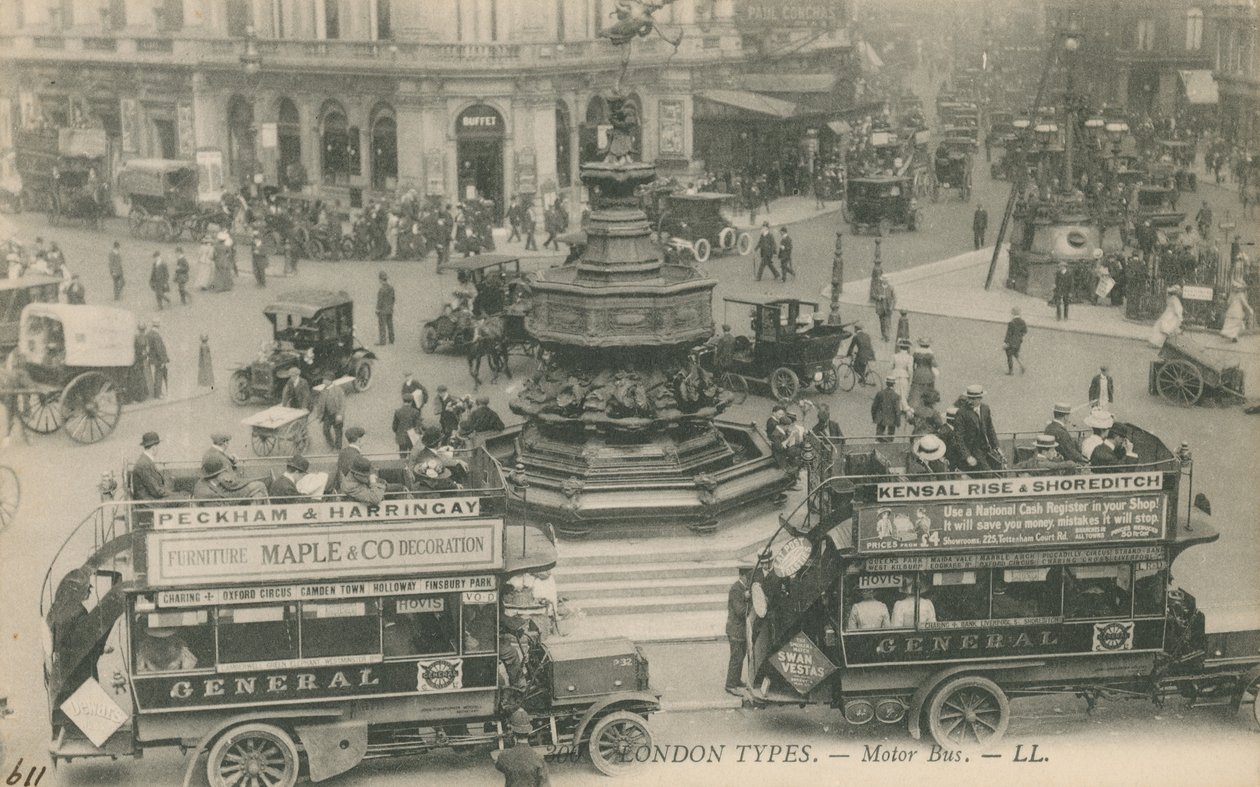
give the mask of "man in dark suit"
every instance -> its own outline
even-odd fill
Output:
[[[1072,277],[1067,262],[1061,262],[1055,274],[1052,301],[1056,309],[1056,321],[1068,319],[1069,306],[1072,288]]]
[[[395,339],[393,317],[396,295],[394,287],[388,282],[388,274],[382,270],[379,274],[380,285],[377,292],[376,312],[378,319],[378,340],[377,345],[393,344]]]
[[[774,264],[774,257],[778,250],[776,241],[770,230],[768,222],[764,222],[756,246],[760,261],[756,273],[756,280],[760,281],[766,268],[768,268],[775,279],[779,279],[780,275]]]
[[[1056,403],[1053,408],[1052,420],[1042,429],[1044,434],[1054,437],[1057,443],[1057,452],[1066,459],[1079,464],[1087,463],[1088,459],[1080,450],[1075,439],[1068,431],[1065,420],[1071,411],[1071,406],[1066,403]]]
[[[529,738],[533,730],[531,717],[523,708],[519,708],[511,714],[509,725],[513,736],[513,745],[501,751],[492,751],[491,755],[495,762],[496,770],[504,774],[505,787],[550,787],[548,771],[544,758],[529,745]]]
[[[902,407],[900,394],[895,390],[896,378],[891,375],[885,378],[885,387],[876,393],[873,399],[871,407],[871,417],[876,426],[876,433],[880,442],[890,442],[901,422]]]
[[[160,436],[155,432],[145,432],[141,440],[142,452],[132,468],[131,477],[131,492],[134,498],[140,500],[158,500],[170,497],[173,491],[169,479],[156,467],[156,448],[160,443]]]
[[[1122,472],[1125,465],[1131,465],[1137,463],[1137,457],[1132,454],[1132,443],[1122,431],[1113,427],[1100,444],[1093,449],[1090,456],[1090,467],[1093,472]]]
[[[852,367],[863,385],[869,385],[865,378],[868,365],[876,359],[875,354],[870,336],[865,332],[861,323],[854,323],[854,332],[846,354],[852,358]]]
[[[363,455],[360,442],[367,432],[362,428],[355,425],[346,429],[344,435],[345,445],[339,452],[338,456],[337,477],[338,481],[350,473],[355,459]]]
[[[271,481],[268,487],[268,495],[270,500],[277,503],[298,502],[306,499],[297,488],[297,484],[306,474],[309,470],[309,461],[299,453],[288,459],[285,472]]]
[[[988,221],[988,215],[983,206],[977,206],[976,210],[973,215],[973,240],[974,248],[978,250],[985,245],[985,237]]]
[[[728,589],[728,601],[726,631],[730,651],[725,686],[725,691],[738,697],[746,684],[743,679],[743,669],[747,648],[747,637],[746,620],[749,603],[749,591],[751,578],[754,566],[740,566],[738,579]]]
[[[1088,392],[1088,400],[1092,406],[1107,410],[1111,410],[1111,406],[1115,401],[1115,391],[1114,380],[1109,374],[1109,367],[1105,365],[1100,367],[1100,372],[1091,379]]]
[[[778,246],[778,251],[779,261],[783,279],[790,273],[796,279],[796,274],[793,267],[792,261],[793,241],[789,234],[787,226],[781,226],[779,231],[780,235]]]
[[[422,427],[422,418],[419,409],[415,406],[413,398],[404,388],[401,405],[395,410],[392,419],[391,430],[394,434],[401,457],[405,459],[410,452],[414,444],[411,433],[419,434]]]
[[[993,423],[989,406],[982,401],[984,393],[983,387],[979,385],[968,386],[956,419],[956,427],[965,453],[963,470],[967,472],[977,472],[1001,469],[1001,457],[998,440]]]
[[[944,443],[946,447],[945,460],[951,470],[963,470],[966,466],[966,450],[956,430],[956,420],[959,408],[955,407],[948,407],[945,412],[944,421],[935,433]]]
[[[1004,341],[1004,347],[1008,368],[1007,375],[1013,375],[1014,366],[1018,364],[1022,374],[1026,370],[1020,356],[1023,341],[1028,331],[1027,325],[1020,315],[1020,307],[1013,307],[1011,311],[1012,318],[1007,325]]]
[[[489,397],[482,395],[476,398],[476,407],[468,414],[465,431],[469,434],[499,432],[505,430],[505,425],[501,418],[489,405]]]
[[[152,383],[152,397],[157,398],[164,398],[168,390],[168,371],[169,357],[164,340],[159,332],[160,324],[159,319],[155,317],[151,322],[149,329],[145,332],[146,358],[149,369],[148,375]]]

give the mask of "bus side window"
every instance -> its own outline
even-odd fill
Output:
[[[202,668],[212,668],[214,664],[214,632],[209,619],[209,610],[136,612],[133,632],[135,671],[140,674],[186,671]]]
[[[1065,618],[1074,619],[1109,617],[1129,617],[1131,610],[1132,582],[1131,566],[1127,565],[1101,565],[1075,566],[1067,568],[1064,592]]]
[[[1134,616],[1161,616],[1165,614],[1165,596],[1168,583],[1166,571],[1161,561],[1160,563],[1138,563],[1135,567],[1134,596]]]
[[[1032,568],[995,569],[992,593],[992,619],[1006,619],[1032,617],[1058,617],[1061,613],[1061,588],[1060,571],[1058,567],[1038,567]]]
[[[385,657],[421,655],[453,654],[457,652],[457,596],[453,594],[402,597],[386,600],[384,611],[383,647]]]
[[[464,654],[498,652],[497,638],[498,630],[497,614],[498,610],[498,600],[496,591],[476,591],[463,593],[461,608],[462,614],[462,628],[463,650]]]
[[[302,603],[301,658],[313,658],[358,655],[373,655],[381,653],[381,630],[379,604],[376,600],[336,603]]]
[[[299,658],[298,621],[295,605],[287,605],[260,607],[226,607],[218,609],[218,663],[234,663],[260,661],[292,660]]]
[[[844,577],[844,603],[842,611],[845,632],[888,628],[892,626],[891,613],[893,604],[897,598],[902,579],[900,574],[851,574]]]
[[[989,588],[990,572],[986,569],[930,572],[930,587],[923,589],[923,594],[933,600],[938,621],[983,620],[989,618]]]

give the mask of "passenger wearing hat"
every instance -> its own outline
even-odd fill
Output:
[[[885,378],[885,387],[877,392],[873,398],[871,408],[871,417],[876,427],[876,433],[880,442],[892,442],[892,436],[900,426],[903,409],[901,398],[895,388],[897,380],[894,376],[890,375]]]
[[[156,627],[147,629],[137,648],[136,657],[137,672],[144,673],[183,671],[196,669],[199,661],[173,627]]]
[[[156,465],[157,447],[160,443],[160,437],[156,432],[150,431],[143,434],[141,440],[142,452],[133,465],[130,476],[130,492],[133,498],[139,500],[158,500],[171,497],[173,490],[170,480]]]
[[[512,733],[513,745],[501,751],[497,750],[491,752],[496,770],[504,774],[506,787],[550,787],[549,776],[545,759],[529,745],[529,738],[532,732],[532,721],[528,713],[522,708],[517,708],[510,717],[509,728]]]
[[[988,471],[1001,469],[1004,463],[989,407],[983,402],[984,390],[981,385],[970,385],[960,400],[955,424],[964,452],[964,465],[961,469],[969,474],[978,474]]]
[[[770,229],[768,222],[763,222],[760,234],[756,244],[756,248],[759,255],[759,264],[755,274],[756,281],[760,281],[765,269],[768,268],[775,279],[780,279],[780,274],[774,263],[774,258],[778,250],[776,239]]]
[[[342,479],[350,473],[354,460],[364,455],[360,442],[366,433],[362,427],[352,426],[346,429],[344,434],[345,444],[339,452],[337,469],[338,479]]]
[[[867,587],[859,589],[860,600],[853,604],[846,621],[845,631],[865,630],[885,628],[889,627],[891,620],[888,606],[877,598],[875,589]]]
[[[755,561],[746,561],[740,565],[738,576],[728,589],[727,621],[725,630],[729,646],[729,658],[724,690],[733,695],[741,696],[746,684],[743,678],[743,670],[747,649],[747,623],[752,575],[756,565]]]
[[[211,444],[204,453],[202,459],[203,463],[208,459],[215,457],[221,458],[231,470],[235,471],[239,469],[239,462],[237,457],[227,449],[232,437],[227,432],[215,432],[210,435]]]
[[[450,471],[439,458],[431,458],[415,466],[413,470],[415,481],[411,488],[416,491],[435,491],[461,488],[454,480]]]
[[[209,455],[203,459],[201,467],[201,476],[194,486],[193,497],[197,499],[210,500],[228,500],[236,503],[247,504],[253,501],[266,501],[267,491],[264,483],[257,480],[242,481],[222,457]]]
[[[900,597],[894,602],[890,620],[890,628],[914,628],[916,618],[916,590],[920,585],[914,578],[904,582],[899,590]],[[917,618],[919,624],[935,623],[937,619],[934,604],[931,599],[920,595],[917,605],[918,609]]]
[[[358,456],[353,461],[348,472],[341,480],[340,492],[346,499],[372,506],[379,505],[385,498],[387,487],[384,481],[380,480],[376,474],[371,462],[364,456]]]
[[[1055,436],[1048,434],[1042,434],[1037,436],[1035,444],[1035,451],[1032,456],[1016,464],[1014,468],[1024,471],[1031,471],[1023,474],[1037,475],[1075,472],[1077,466],[1072,462],[1063,459],[1058,452],[1059,443]]]
[[[1020,357],[1023,341],[1028,332],[1027,323],[1022,319],[1019,307],[1011,307],[1011,318],[1007,325],[1004,340],[1004,349],[1008,368],[1007,375],[1013,375],[1014,366],[1018,364],[1022,375],[1025,371],[1025,367]]]
[[[913,476],[927,475],[932,476],[947,476],[950,469],[945,458],[947,449],[944,441],[938,436],[934,434],[925,434],[915,442],[910,453],[907,458],[907,474]]]
[[[1090,455],[1090,467],[1093,472],[1120,472],[1124,470],[1126,465],[1136,464],[1138,457],[1132,452],[1132,443],[1125,432],[1121,429],[1113,426],[1098,446],[1093,449]]]
[[[1081,441],[1080,450],[1082,455],[1088,459],[1092,456],[1092,451],[1101,444],[1114,424],[1114,418],[1110,412],[1100,408],[1094,408],[1084,422],[1085,426],[1091,428],[1092,434],[1087,436]]]
[[[272,480],[268,488],[268,493],[272,502],[298,502],[308,498],[299,491],[298,485],[307,474],[309,470],[309,461],[300,454],[295,454],[287,461],[285,472]]]
[[[462,431],[466,432],[470,435],[478,433],[491,433],[503,431],[506,427],[500,416],[490,407],[489,396],[479,395],[476,399],[476,406],[468,414]]]
[[[940,438],[946,447],[945,461],[950,470],[957,471],[964,469],[966,465],[965,459],[966,455],[964,446],[956,430],[956,421],[958,408],[951,406],[945,410],[943,421],[934,433]]]
[[[1057,444],[1057,451],[1060,456],[1072,462],[1079,464],[1087,463],[1088,459],[1078,447],[1076,441],[1067,428],[1066,420],[1072,409],[1070,404],[1060,402],[1053,406],[1052,420],[1046,424],[1043,430],[1044,434],[1054,438]]]
[[[303,377],[299,368],[295,366],[290,368],[283,374],[287,379],[281,393],[281,406],[310,411],[313,405],[313,395],[310,385]]]

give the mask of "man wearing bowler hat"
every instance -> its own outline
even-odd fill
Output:
[[[156,465],[157,447],[160,443],[160,437],[156,432],[150,431],[143,434],[141,440],[142,452],[133,466],[131,473],[131,492],[134,498],[140,500],[158,500],[172,496],[172,486],[169,480]]]
[[[885,378],[885,387],[876,393],[873,399],[871,407],[871,417],[876,426],[876,433],[880,442],[891,442],[894,434],[901,423],[902,410],[901,397],[895,389],[896,378],[890,375]]]
[[[299,490],[297,485],[309,470],[309,462],[303,455],[297,454],[288,459],[284,473],[272,480],[268,488],[268,493],[271,501],[280,503],[293,502],[298,502],[306,498]]]

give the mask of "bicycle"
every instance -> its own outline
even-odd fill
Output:
[[[874,383],[871,379],[873,373],[869,364],[860,376],[853,367],[853,360],[851,356],[844,356],[837,361],[835,368],[839,388],[846,392],[851,391],[859,380],[865,385],[873,385]]]
[[[747,381],[743,376],[731,371],[724,371],[717,374],[716,381],[719,388],[730,391],[734,396],[734,404],[742,404],[746,401],[748,394],[748,385]]]

